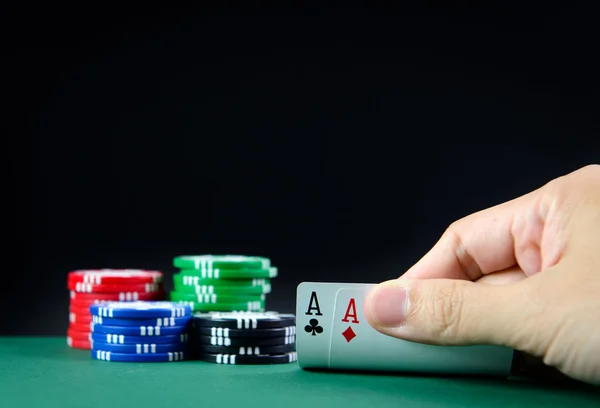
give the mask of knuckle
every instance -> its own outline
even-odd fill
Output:
[[[457,231],[460,229],[460,225],[464,222],[462,221],[464,220],[461,219],[453,221],[451,224],[450,223],[447,227],[442,236],[446,238],[454,241],[458,239],[459,235]]]
[[[572,172],[556,178],[547,183],[547,186],[557,194],[563,193],[567,191],[577,190],[577,186],[582,183],[586,185],[585,189],[589,188],[588,183],[597,184],[600,180],[600,164],[591,164],[580,168]],[[578,182],[574,186],[574,181]]]
[[[457,267],[461,270],[464,276],[470,280],[474,280],[480,277],[482,273],[481,268],[474,258],[469,252],[461,237],[460,230],[460,224],[464,221],[460,220],[454,222],[447,228],[442,237],[445,242],[447,248],[450,248],[454,256]]]
[[[595,175],[600,177],[600,164],[590,164],[585,166],[581,169],[582,174],[583,173],[589,174],[591,175]]]

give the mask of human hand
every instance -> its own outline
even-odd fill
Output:
[[[366,296],[364,312],[370,325],[382,333],[405,340],[429,344],[448,345],[492,344],[510,347],[541,358],[545,364],[556,368],[570,377],[594,384],[600,384],[600,165],[592,165],[554,180],[537,190],[509,202],[475,213],[452,224],[432,249],[400,278],[380,283]]]

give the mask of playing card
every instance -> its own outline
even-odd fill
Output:
[[[297,288],[296,315],[296,347],[298,363],[303,368],[328,368],[329,349],[332,333],[331,331],[336,291],[350,285],[341,283],[329,283],[303,282]]]
[[[401,340],[379,333],[370,326],[366,320],[363,311],[365,295],[374,284],[355,284],[348,287],[339,289],[336,295],[333,317],[328,367],[332,369],[388,371],[465,374],[506,375],[510,373],[513,354],[513,350],[505,347],[487,346],[437,346],[420,344]]]

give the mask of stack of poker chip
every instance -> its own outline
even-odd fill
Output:
[[[89,309],[91,305],[114,301],[139,301],[164,300],[165,296],[163,285],[163,273],[158,271],[119,269],[103,269],[99,270],[81,270],[70,272],[68,276],[68,288],[70,292],[69,325],[67,332],[67,343],[70,347],[89,350],[91,346],[90,339],[92,316]]]
[[[193,345],[194,357],[199,360],[220,364],[245,365],[272,364],[283,364],[297,361],[295,346],[295,314],[279,314],[275,312],[258,313],[254,312],[213,312],[211,313],[195,313],[193,321]]]
[[[91,355],[93,359],[117,362],[169,362],[182,361],[188,359],[188,348],[189,332],[192,321],[192,312],[189,306],[171,302],[112,302],[89,306],[93,319],[91,326]]]
[[[271,266],[269,258],[231,255],[216,256],[212,255],[201,255],[199,256],[182,256],[174,258],[173,265],[180,270],[173,277],[174,289],[170,294],[170,300],[188,304],[196,312],[203,312],[218,311],[222,312],[235,311],[246,311],[261,312],[265,310],[266,295],[271,291],[271,278],[277,277],[277,268]]]

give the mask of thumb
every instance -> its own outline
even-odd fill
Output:
[[[375,329],[385,334],[402,339],[426,344],[453,345],[495,344],[516,348],[527,336],[526,324],[523,318],[527,306],[526,297],[522,296],[521,284],[502,286],[484,285],[465,280],[451,279],[406,279],[402,278],[381,283],[369,291],[365,299],[364,312],[368,322]]]

